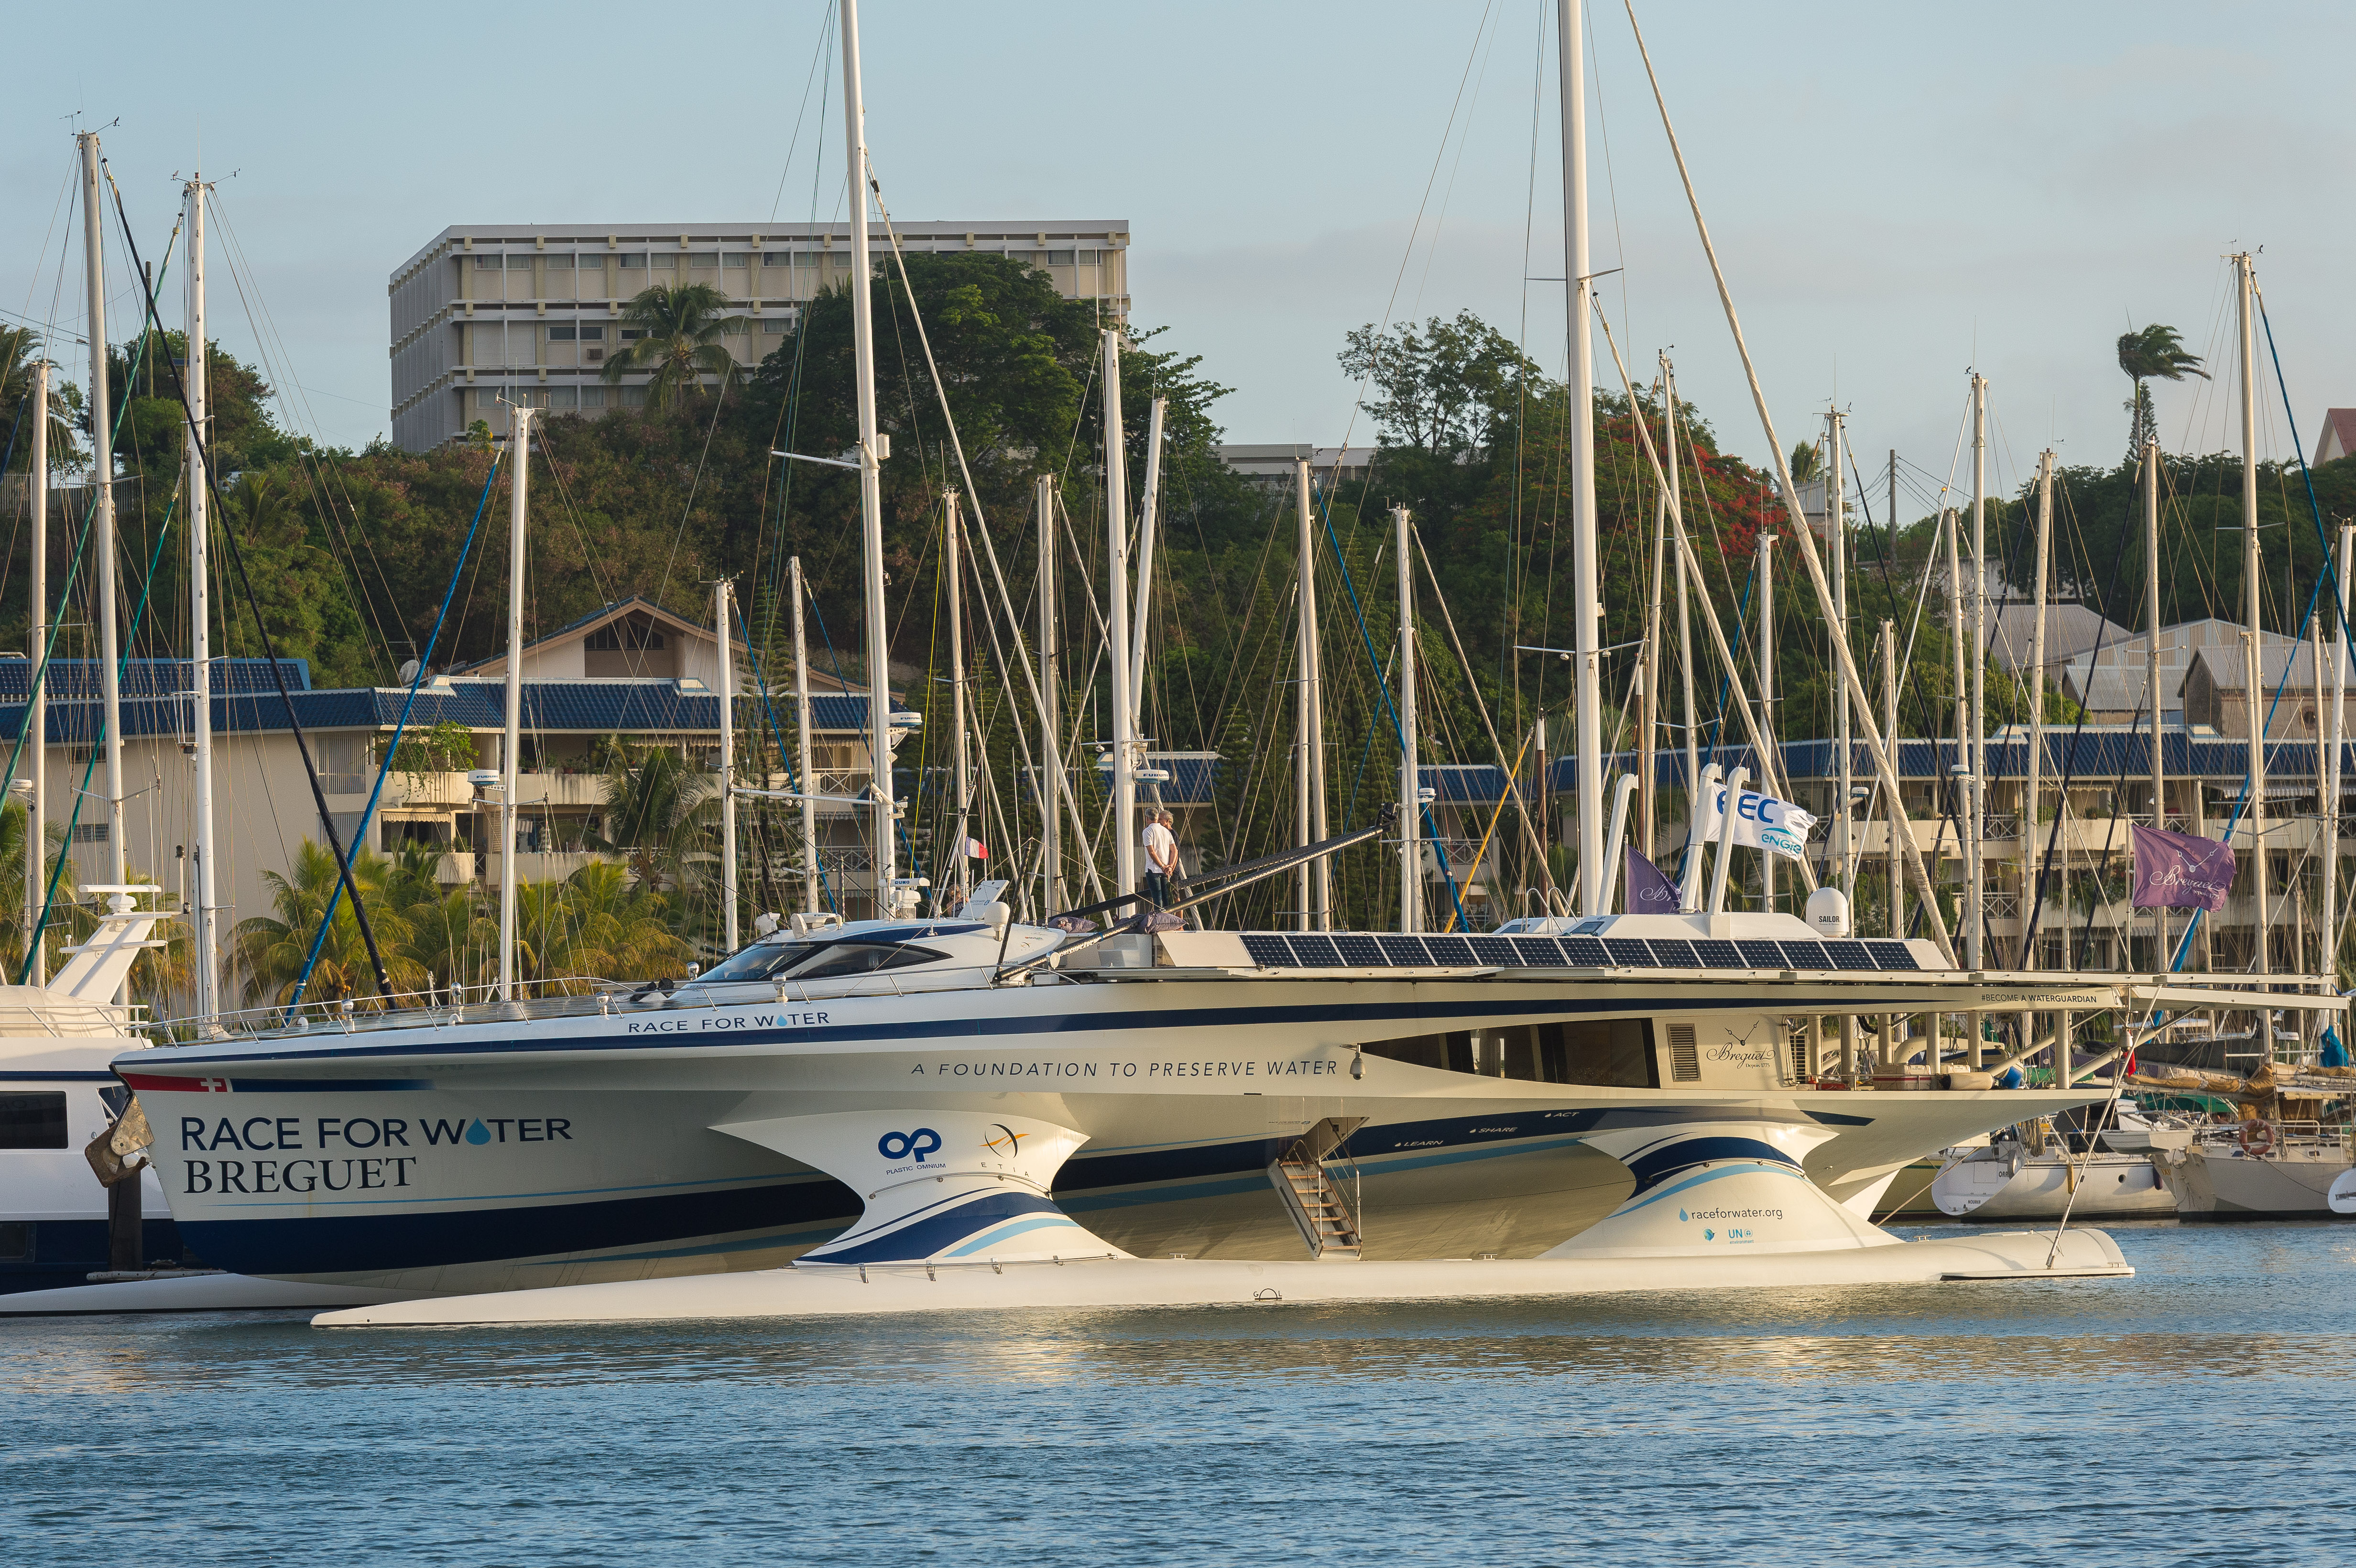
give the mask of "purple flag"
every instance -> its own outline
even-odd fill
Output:
[[[1624,911],[1630,913],[1676,913],[1679,912],[1680,900],[1678,889],[1640,851],[1630,846],[1626,850],[1626,887]]]
[[[2215,913],[2225,903],[2236,873],[2234,856],[2226,844],[2131,823],[2134,866],[2132,904],[2136,907],[2200,908]]]

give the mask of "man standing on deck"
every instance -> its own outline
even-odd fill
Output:
[[[1141,838],[1149,867],[1141,875],[1140,891],[1158,908],[1165,908],[1171,901],[1171,883],[1177,871],[1177,848],[1170,813],[1164,808],[1148,807]]]

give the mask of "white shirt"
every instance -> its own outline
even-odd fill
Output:
[[[1142,833],[1142,845],[1154,869],[1167,875],[1176,869],[1176,845],[1174,835],[1168,827],[1157,822],[1147,825]]]

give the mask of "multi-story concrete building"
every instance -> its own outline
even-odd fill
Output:
[[[461,435],[477,418],[500,429],[499,398],[510,392],[554,411],[593,412],[644,400],[643,376],[611,385],[603,379],[605,361],[626,341],[620,313],[630,299],[650,286],[703,283],[720,288],[751,328],[724,341],[740,366],[757,366],[788,334],[804,303],[849,276],[849,226],[759,223],[724,225],[490,224],[448,228],[396,270],[389,280],[393,439],[403,449],[424,452]],[[977,252],[1013,256],[1047,272],[1065,297],[1097,302],[1108,321],[1125,321],[1130,305],[1125,264],[1130,228],[1125,220],[901,224],[900,244],[911,252]],[[879,266],[890,252],[880,226],[871,232]]]

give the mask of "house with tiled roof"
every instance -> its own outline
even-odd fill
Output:
[[[2316,466],[2356,453],[2356,409],[2332,409],[2327,410],[2309,465]]]

